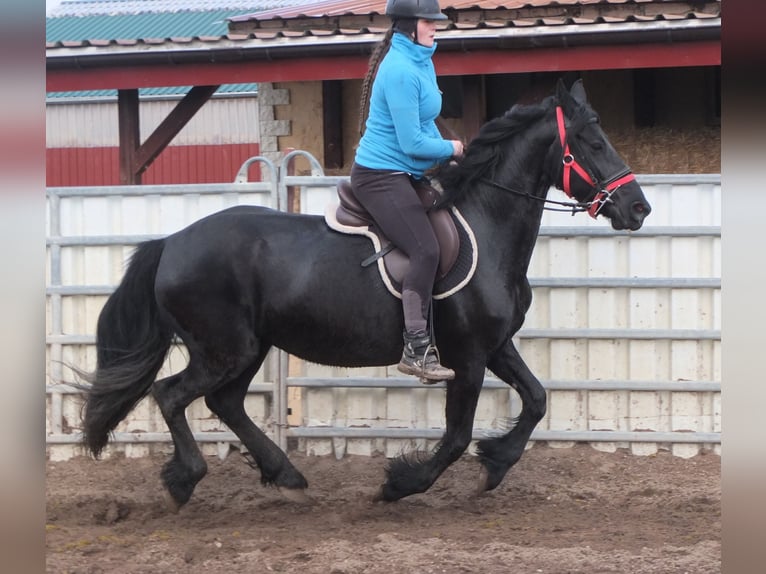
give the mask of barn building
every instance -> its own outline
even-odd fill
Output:
[[[206,183],[229,181],[246,159],[260,154],[258,120],[257,83],[234,83],[221,85],[194,117],[179,125],[179,131],[142,175],[142,182],[149,184]],[[103,40],[153,38],[208,37],[227,33],[227,18],[249,11],[257,10],[260,3],[246,0],[66,0],[48,12],[46,23],[46,42],[65,45],[86,40],[97,44]],[[48,186],[114,185],[120,183],[118,93],[115,88],[47,92],[46,104],[47,147],[46,152],[46,177]],[[159,85],[140,88],[140,140],[144,142],[191,89],[191,85]],[[267,3],[270,8],[300,3],[275,0]],[[250,176],[257,178],[259,167],[255,165]]]
[[[491,2],[453,0],[441,3],[449,19],[437,35],[439,47],[434,60],[445,97],[444,113],[456,131],[469,140],[483,122],[507,110],[515,102],[548,94],[556,77],[582,75],[591,99],[613,141],[636,173],[720,173],[720,1],[602,0]],[[308,149],[329,170],[347,171],[356,141],[360,83],[371,50],[389,24],[384,12],[385,0],[338,0],[321,2],[286,2],[271,9],[254,10],[280,3],[245,2],[226,11],[202,13],[219,19],[217,32],[195,33],[193,27],[157,32],[162,37],[152,37],[153,29],[133,28],[128,40],[106,27],[108,38],[50,37],[46,47],[47,89],[54,93],[104,89],[118,92],[116,107],[108,112],[121,118],[119,141],[122,183],[136,183],[163,150],[175,138],[175,133],[230,84],[259,84],[261,95],[257,138],[249,132],[256,116],[233,115],[229,121],[215,121],[215,130],[234,145],[267,144],[267,154],[289,149]],[[193,85],[168,122],[151,137],[140,130],[138,91]],[[199,20],[197,13],[174,12],[167,22]],[[153,6],[161,0],[133,0],[124,4]],[[91,122],[84,121],[66,132],[84,131]],[[50,147],[61,148],[65,142],[51,141]],[[123,4],[119,1],[82,4]],[[200,128],[214,138],[209,126]]]
[[[536,300],[519,337],[519,349],[549,390],[549,410],[535,438],[565,445],[588,440],[612,450],[629,445],[634,454],[652,454],[664,444],[683,457],[709,447],[720,449],[720,121],[721,2],[717,0],[514,0],[502,2],[446,0],[440,4],[449,18],[437,34],[435,65],[444,96],[443,114],[452,129],[469,141],[483,123],[514,105],[549,94],[556,79],[580,77],[610,139],[650,193],[654,208],[648,230],[615,238],[590,220],[575,229],[568,213],[563,219],[545,215],[530,272]],[[97,32],[47,38],[49,234],[49,378],[47,413],[49,455],[63,458],[75,454],[78,405],[61,385],[60,362],[92,365],[94,323],[103,302],[121,276],[123,263],[137,240],[174,231],[223,203],[200,192],[163,197],[154,183],[232,182],[242,158],[257,154],[276,164],[290,150],[305,150],[318,159],[328,177],[348,174],[356,143],[360,86],[371,50],[388,26],[384,0],[253,2],[228,0],[83,0],[61,5],[199,6],[215,15],[217,28],[149,29],[149,19],[125,37],[100,23]],[[249,413],[284,446],[288,437],[312,454],[389,454],[437,440],[443,427],[443,394],[418,388],[366,388],[344,371],[291,363],[284,379],[296,393],[291,400],[270,390],[279,367],[258,375],[248,400]],[[169,440],[157,408],[146,402],[117,429],[116,441],[128,455],[146,454],[146,445]],[[519,401],[503,384],[489,385],[483,393],[476,424],[493,430],[518,413]],[[189,410],[194,432],[212,453],[235,439],[197,403]],[[129,191],[112,193],[77,186],[129,184]],[[363,371],[362,376],[395,377],[383,367]],[[192,20],[188,13],[170,9],[169,22]],[[322,388],[320,382],[347,376],[341,388]],[[293,172],[315,171],[298,157]],[[289,207],[307,211],[304,194]],[[183,356],[171,356],[168,369],[183,363]],[[255,196],[224,200],[260,201]]]

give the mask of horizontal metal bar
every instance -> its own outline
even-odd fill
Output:
[[[115,443],[172,443],[172,436],[167,432],[118,432],[110,434],[110,442]],[[239,443],[240,439],[232,432],[228,431],[214,432],[209,431],[193,433],[195,441],[203,443],[220,442],[226,442]],[[46,436],[46,444],[74,444],[81,443],[83,439],[83,433],[78,432],[69,434],[50,434]]]
[[[548,390],[585,391],[633,391],[670,392],[721,392],[721,383],[716,381],[685,381],[621,380],[540,380],[541,384]],[[446,388],[446,383],[437,383],[426,387],[411,377],[344,377],[287,377],[287,387],[314,388],[354,388],[367,389],[380,388],[403,389],[428,388],[433,389]],[[508,385],[496,378],[487,377],[483,383],[483,389],[511,389]]]
[[[115,246],[122,246],[131,247],[143,242],[166,237],[168,235],[154,234],[144,234],[140,235],[116,235],[94,236],[49,236],[46,240],[47,246],[56,245],[63,247],[82,247]]]
[[[721,382],[715,381],[692,381],[616,380],[549,380],[540,382],[547,390],[576,391],[622,391],[641,392],[645,391],[652,392],[721,392]],[[502,385],[501,381],[496,381]]]
[[[721,181],[721,175],[712,173],[710,174],[635,174],[636,179],[639,184],[648,186],[659,185],[694,186],[699,185],[720,185]],[[345,180],[350,180],[348,176],[296,176],[284,176],[283,181],[289,186],[325,186],[336,185],[338,181]]]
[[[260,182],[225,183],[207,184],[171,185],[127,185],[105,186],[69,187],[49,187],[45,190],[48,196],[69,197],[96,197],[127,196],[131,197],[157,195],[163,196],[180,195],[240,194],[257,193],[270,194],[273,187],[273,182]]]
[[[292,176],[285,176],[280,179],[286,187],[293,187],[298,186],[311,188],[312,187],[335,187],[339,181],[348,181],[350,178],[346,176],[319,176],[305,175],[303,176],[296,175]]]
[[[694,443],[721,444],[721,433],[643,431],[639,432],[619,431],[565,431],[537,430],[532,433],[531,440],[589,442],[630,442],[653,443]],[[380,438],[395,439],[441,439],[444,433],[444,429],[382,428],[331,427],[292,427],[287,429],[287,436],[301,438],[333,438],[366,439]],[[117,432],[110,437],[111,443],[171,443],[173,438],[166,432]],[[239,438],[231,431],[193,433],[194,439],[201,443],[216,443],[221,442],[240,443]],[[51,434],[46,436],[46,444],[81,444],[83,435],[79,432],[68,434]],[[500,435],[507,431],[475,429],[472,434],[472,439],[477,440]]]
[[[48,196],[69,197],[141,196],[152,195],[179,195],[240,193],[270,193],[274,184],[270,181],[249,181],[243,182],[204,184],[191,184],[137,185],[91,186],[72,187],[68,186],[49,187],[45,190]],[[642,185],[676,185],[693,186],[702,184],[721,185],[721,174],[636,174],[637,182]],[[335,186],[340,180],[348,180],[349,176],[299,176],[284,176],[282,180],[286,186],[323,187]]]
[[[657,381],[603,380],[540,380],[543,387],[550,391],[617,391],[646,392],[721,392],[721,383],[716,381]],[[288,377],[287,382],[288,387],[301,388],[345,388],[368,389],[382,388],[391,389],[423,389],[423,385],[413,378],[340,377],[318,378]],[[81,390],[65,383],[46,385],[45,394],[82,394]],[[251,383],[248,389],[248,393],[273,393],[273,383]],[[483,389],[502,390],[510,390],[509,386],[498,379],[486,378],[483,384]],[[437,389],[446,389],[445,383],[437,383],[424,388]]]
[[[721,443],[721,433],[683,432],[660,432],[648,431],[634,432],[612,431],[563,431],[537,430],[532,433],[531,440],[590,442],[627,442],[690,443]],[[371,438],[412,439],[421,438],[438,440],[442,438],[444,429],[378,428],[331,427],[290,427],[287,431],[288,436],[302,438]],[[503,435],[507,431],[474,429],[472,436],[474,440]]]
[[[542,237],[616,237],[631,238],[654,237],[703,237],[707,236],[716,237],[721,237],[721,226],[645,226],[636,231],[617,231],[610,227],[570,226],[542,226],[538,235]]]
[[[51,334],[46,337],[46,344],[51,345],[51,344],[74,345],[95,345],[95,335],[81,335]]]
[[[206,184],[125,185],[68,187],[70,186],[48,187],[46,191],[47,196],[68,197],[94,197],[166,195],[223,194],[271,193],[275,182],[269,181],[248,181],[244,182]],[[635,174],[639,185],[686,185],[691,186],[703,184],[721,185],[721,174]],[[335,186],[339,180],[349,180],[348,176],[285,176],[282,180],[286,186],[323,187]]]
[[[721,330],[695,329],[570,329],[535,329],[531,328],[520,330],[516,337],[523,339],[552,339],[556,340],[567,339],[610,340],[614,339],[629,340],[721,340]]]
[[[721,228],[716,226],[704,227],[647,227],[632,233],[628,236],[623,232],[614,231],[609,228],[583,227],[551,227],[541,227],[539,237],[631,237],[635,238],[648,237],[697,237],[702,236],[721,237]],[[144,234],[140,235],[114,235],[92,236],[48,236],[45,241],[48,246],[56,245],[64,247],[133,246],[145,241],[166,237],[169,234]]]
[[[704,288],[721,289],[721,278],[573,278],[529,278],[530,285],[534,288],[658,288],[683,289],[697,289]],[[114,291],[117,285],[53,285],[46,288],[46,295],[80,296],[85,295],[107,295]]]
[[[45,390],[46,395],[60,394],[65,395],[72,395],[83,394],[84,391],[66,383],[46,385]],[[274,383],[251,383],[248,388],[248,393],[253,393],[257,394],[273,392],[274,387]]]
[[[61,285],[57,286],[48,286],[46,289],[46,295],[80,296],[92,296],[109,295],[116,289],[116,285],[91,285],[87,286],[77,285]]]
[[[678,277],[660,278],[652,278],[634,277],[630,278],[610,277],[563,277],[559,278],[543,277],[538,278],[532,277],[528,281],[533,288],[665,288],[689,289],[710,288],[721,288],[721,279],[713,277],[687,278]]]
[[[369,389],[381,388],[394,389],[409,389],[424,388],[433,389],[446,388],[446,384],[442,382],[429,385],[425,387],[418,380],[411,377],[328,377],[324,378],[318,377],[287,377],[286,383],[288,387],[302,388],[346,388]],[[501,383],[498,387],[509,387]]]
[[[717,173],[710,173],[706,174],[635,174],[637,182],[641,185],[660,185],[664,184],[677,185],[698,185],[700,184],[721,185],[721,174]]]
[[[541,339],[564,340],[574,339],[597,340],[680,340],[695,341],[708,340],[721,341],[721,330],[665,329],[543,329],[530,329],[520,330],[515,337],[519,339]],[[69,335],[51,334],[46,337],[46,344],[79,345],[95,344],[95,335]]]
[[[721,433],[709,432],[693,432],[679,431],[675,432],[645,431],[636,432],[624,431],[565,431],[537,430],[532,433],[531,440],[569,441],[582,442],[613,442],[668,443],[694,443],[721,444]]]

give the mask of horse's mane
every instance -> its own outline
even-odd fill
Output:
[[[432,174],[440,183],[444,191],[437,207],[451,204],[473,187],[479,179],[492,176],[497,166],[513,158],[505,158],[503,142],[526,129],[529,125],[544,116],[554,104],[554,99],[551,95],[540,103],[528,105],[515,105],[501,116],[486,122],[481,128],[477,136],[469,144],[462,159],[441,166]]]

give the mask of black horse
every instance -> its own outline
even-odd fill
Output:
[[[400,302],[385,289],[374,267],[362,267],[359,262],[371,254],[368,240],[330,231],[322,217],[283,213],[262,207],[238,206],[213,214],[165,238],[141,243],[134,252],[122,282],[104,305],[97,324],[97,366],[89,381],[84,417],[84,443],[96,457],[107,444],[111,430],[151,391],[172,434],[175,451],[162,470],[162,480],[177,508],[186,503],[208,469],[185,418],[185,408],[198,396],[240,438],[260,469],[262,483],[275,485],[288,494],[301,495],[308,483],[283,452],[247,416],[243,404],[248,385],[273,346],[314,363],[350,367],[394,364],[401,356],[403,321]],[[614,229],[638,230],[650,208],[639,185],[607,139],[579,81],[569,91],[560,83],[555,93],[536,105],[514,106],[506,114],[485,124],[459,163],[445,167],[438,176],[445,190],[443,204],[456,206],[474,230],[479,257],[474,277],[461,291],[434,303],[435,331],[443,363],[457,373],[446,389],[446,430],[436,450],[391,460],[376,499],[390,501],[425,491],[469,446],[476,407],[486,368],[517,391],[524,404],[515,426],[507,433],[477,443],[482,472],[480,491],[494,489],[521,456],[532,432],[546,411],[546,392],[520,356],[511,339],[521,326],[532,299],[526,274],[551,185],[567,191],[576,202],[565,205],[609,218]],[[180,373],[154,380],[176,335],[188,348],[189,364]]]

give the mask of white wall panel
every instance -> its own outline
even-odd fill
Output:
[[[259,142],[258,106],[257,97],[235,98],[219,98],[213,97],[203,106],[173,140],[170,145],[206,145]],[[102,103],[79,103],[46,105],[46,143],[48,148],[69,147],[117,147],[119,140],[117,102]],[[177,100],[140,101],[139,109],[140,135],[142,142],[159,126],[177,104]]]

